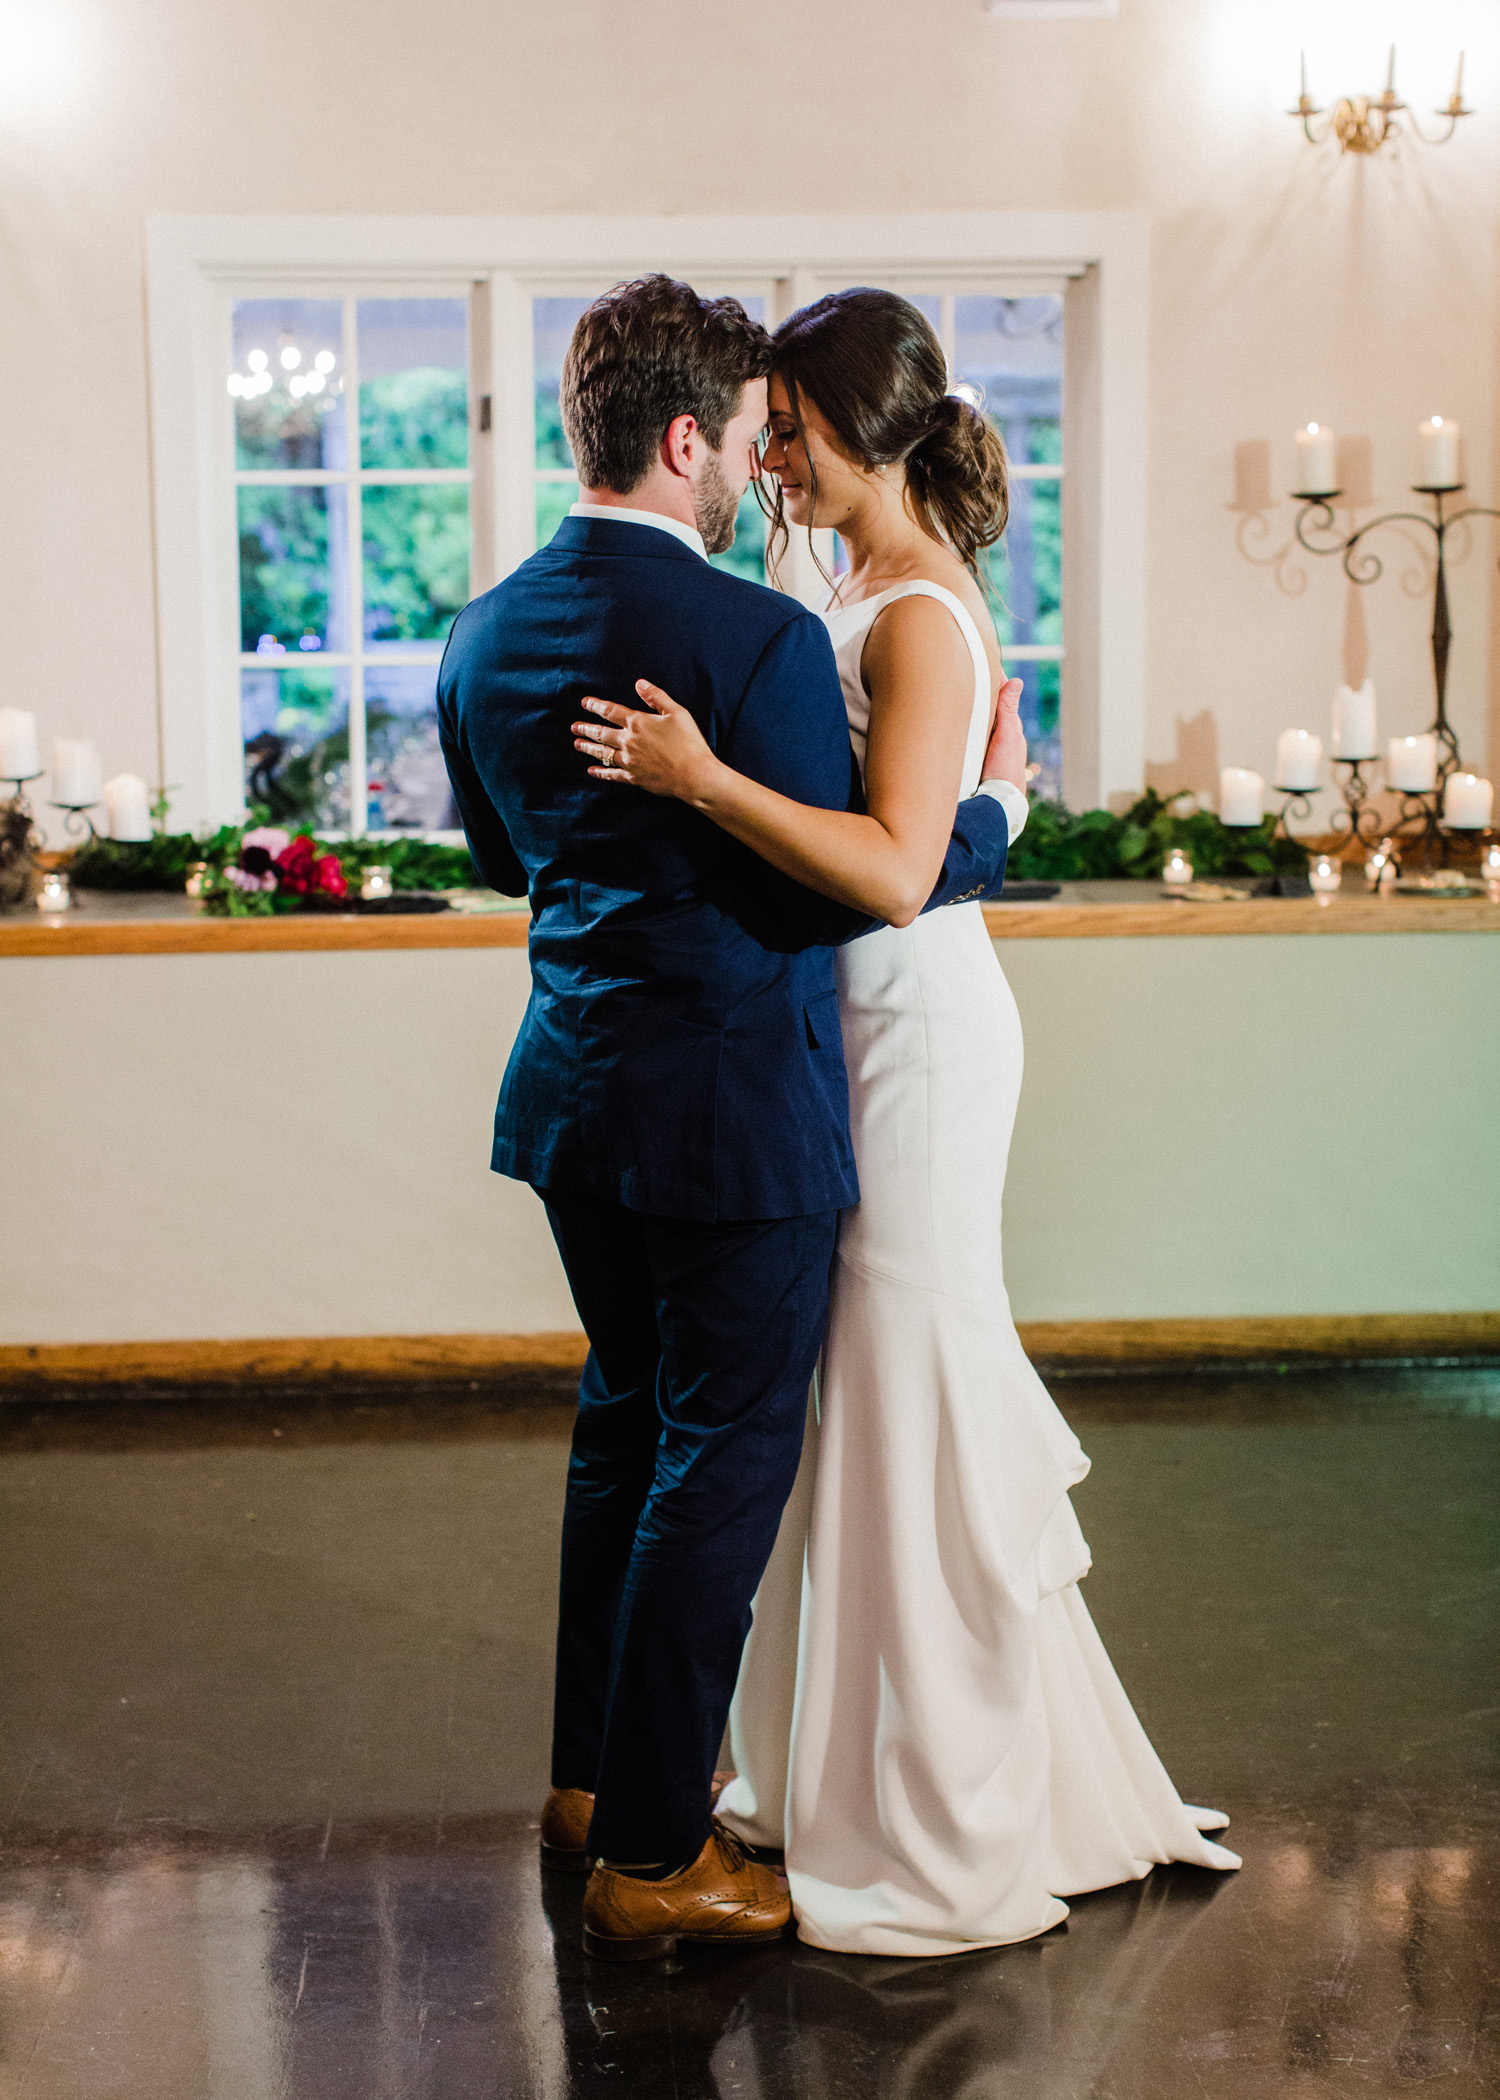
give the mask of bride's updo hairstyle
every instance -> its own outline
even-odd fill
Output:
[[[792,315],[773,336],[772,375],[783,380],[802,436],[801,403],[813,402],[847,459],[865,470],[904,466],[906,507],[923,531],[951,548],[983,585],[980,558],[1005,532],[1009,508],[1007,461],[1000,437],[978,406],[948,390],[947,364],[937,335],[919,308],[893,292],[856,287],[823,297]],[[779,483],[770,509],[769,566],[774,577],[790,535]],[[816,469],[810,494],[816,524]]]

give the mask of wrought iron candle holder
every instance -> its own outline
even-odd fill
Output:
[[[1452,837],[1442,821],[1443,794],[1448,777],[1461,769],[1459,741],[1447,714],[1446,695],[1452,631],[1446,576],[1446,541],[1453,527],[1474,518],[1500,518],[1500,510],[1474,504],[1445,513],[1445,500],[1460,496],[1466,484],[1445,485],[1413,485],[1413,492],[1432,499],[1433,514],[1397,511],[1380,516],[1333,540],[1308,538],[1308,530],[1322,534],[1336,531],[1334,506],[1342,490],[1294,492],[1293,500],[1301,505],[1295,523],[1296,540],[1309,554],[1340,557],[1346,577],[1359,586],[1374,584],[1385,571],[1379,555],[1361,545],[1370,534],[1390,525],[1413,525],[1432,532],[1436,546],[1431,643],[1436,713],[1428,731],[1437,741],[1437,769],[1434,789],[1424,792],[1401,790],[1401,812],[1393,823],[1383,822],[1368,801],[1371,785],[1360,770],[1375,759],[1332,759],[1333,766],[1350,766],[1349,778],[1343,783],[1344,823],[1334,822],[1353,841],[1369,842],[1382,833],[1407,834],[1422,847],[1424,863],[1430,868],[1437,856],[1447,866]],[[1363,828],[1373,820],[1374,831]]]
[[[83,843],[90,843],[98,838],[98,833],[88,812],[101,805],[97,800],[81,803],[49,802],[48,807],[63,812],[65,833]]]

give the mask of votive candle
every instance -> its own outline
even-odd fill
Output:
[[[365,867],[361,883],[361,898],[367,901],[389,899],[394,893],[393,871],[389,864],[379,864]]]
[[[1163,869],[1163,882],[1170,887],[1184,887],[1192,883],[1193,877],[1192,863],[1180,849],[1174,848],[1167,855]]]
[[[1223,825],[1233,827],[1250,827],[1259,825],[1262,819],[1264,784],[1262,776],[1253,770],[1231,767],[1220,770],[1219,819]]]
[[[1436,787],[1437,769],[1437,738],[1432,732],[1420,735],[1391,738],[1388,745],[1387,780],[1391,788],[1410,793],[1430,793]]]
[[[1491,782],[1469,773],[1456,773],[1449,776],[1444,793],[1443,810],[1444,818],[1451,829],[1482,830],[1488,827],[1493,807],[1493,788]]]
[[[1437,414],[1419,425],[1420,475],[1419,487],[1449,489],[1460,485],[1459,447],[1460,429],[1459,424]]]
[[[1308,878],[1311,887],[1315,894],[1330,896],[1339,890],[1342,877],[1342,863],[1332,856],[1325,854],[1318,856],[1310,868]]]
[[[1318,786],[1323,747],[1321,738],[1303,729],[1293,728],[1283,731],[1278,739],[1275,787],[1284,790],[1308,791]]]
[[[1367,760],[1375,756],[1378,748],[1376,734],[1376,699],[1373,681],[1367,678],[1357,690],[1343,684],[1338,688],[1334,700],[1333,717],[1332,756],[1346,760]]]
[[[1336,468],[1336,436],[1315,422],[1311,422],[1296,434],[1297,456],[1298,461],[1296,495],[1319,496],[1336,492],[1338,487]]]
[[[70,879],[66,874],[55,870],[43,874],[35,903],[39,912],[52,914],[67,911],[72,903]]]

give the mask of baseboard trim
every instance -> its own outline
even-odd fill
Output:
[[[0,1345],[0,1394],[121,1386],[415,1386],[483,1379],[529,1367],[569,1370],[582,1365],[587,1345],[576,1331],[526,1333],[17,1345]],[[1500,1311],[1020,1323],[1019,1334],[1029,1356],[1043,1365],[1172,1366],[1214,1362],[1337,1361],[1500,1357]]]

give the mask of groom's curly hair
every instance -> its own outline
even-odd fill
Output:
[[[659,273],[617,286],[586,309],[573,334],[562,368],[559,409],[582,484],[628,495],[648,476],[671,421],[687,413],[695,417],[711,450],[719,451],[746,384],[768,372],[772,355],[771,337],[732,296],[703,300],[690,286]]]

